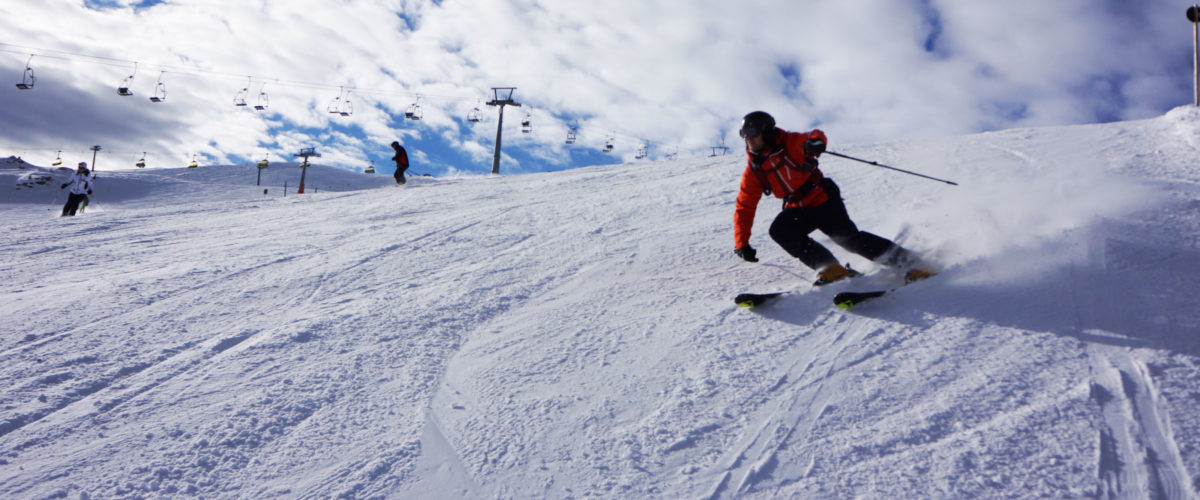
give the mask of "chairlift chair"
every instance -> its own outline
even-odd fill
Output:
[[[533,128],[532,126],[533,110],[531,107],[526,113],[521,123],[521,131],[526,134],[532,132]]]
[[[577,127],[571,127],[568,131],[565,143],[568,144],[574,144],[577,139]]]
[[[374,174],[375,170],[373,164],[373,160],[371,160],[370,165],[364,169],[364,173],[369,174]]]
[[[16,84],[16,88],[23,90],[29,90],[34,88],[36,80],[33,69],[30,65],[33,55],[31,55],[24,71],[21,83]]]
[[[166,92],[165,85],[160,81],[156,86],[155,95],[149,98],[150,101],[157,103],[165,101],[166,97]]]
[[[150,97],[149,100],[152,102],[157,103],[165,101],[167,92],[165,85],[162,80],[162,73],[165,73],[165,71],[161,73],[155,89],[155,95]]]
[[[136,168],[144,168],[146,167],[146,163],[145,158],[146,153],[143,153],[142,158],[135,163]]]
[[[198,168],[198,163],[196,155],[194,153],[192,162],[188,165],[188,168]]]
[[[327,107],[327,111],[332,114],[338,114],[342,116],[349,116],[353,111],[352,103],[348,100],[348,95],[344,90],[344,88],[339,88],[339,95],[330,101],[329,105]]]
[[[60,149],[55,159],[52,163],[52,166],[58,166],[62,164],[63,162],[61,156],[61,151]]]
[[[250,77],[246,86],[239,90],[235,96],[233,100],[234,105],[238,107],[243,107],[247,106],[246,98],[248,94],[250,85],[252,81],[252,77]]]
[[[265,84],[259,94],[257,103],[254,105],[254,109],[258,111],[262,111],[268,109],[269,105],[269,99],[267,94],[265,91]]]
[[[606,141],[606,143],[604,147],[603,152],[607,153],[613,151],[614,147],[613,143],[615,138],[611,135]]]
[[[635,159],[643,159],[648,156],[647,147],[643,145],[637,149],[635,155]]]
[[[133,93],[130,88],[135,77],[137,68],[137,63],[135,62],[134,72],[130,75],[124,78],[119,84],[117,90],[118,94],[122,96],[132,96]]]
[[[421,120],[423,116],[423,112],[421,107],[419,103],[419,97],[418,100],[412,104],[406,109],[405,114],[405,118],[412,120],[417,121]]]
[[[265,157],[261,160],[257,162],[257,166],[259,169],[263,169],[268,168],[269,163],[267,158]]]
[[[119,95],[124,96],[131,96],[134,94],[130,89],[134,76],[135,75],[130,75],[122,80],[118,87],[117,91]]]
[[[482,112],[479,107],[475,107],[473,110],[468,113],[468,121],[475,123],[482,121]]]

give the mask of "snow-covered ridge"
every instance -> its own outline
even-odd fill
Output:
[[[812,275],[765,236],[778,201],[763,200],[752,240],[763,262],[748,264],[732,256],[731,210],[744,159],[732,156],[518,176],[417,179],[400,188],[388,177],[311,167],[306,195],[279,192],[300,178],[296,166],[271,166],[256,187],[254,166],[107,172],[101,164],[94,205],[82,217],[58,218],[55,182],[17,186],[21,173],[0,163],[0,245],[6,256],[0,270],[0,496],[19,498],[270,497],[501,498],[900,498],[1095,497],[1196,498],[1200,468],[1200,318],[1189,295],[1200,279],[1200,112],[1187,106],[1150,121],[1016,130],[945,139],[844,146],[830,130],[830,149],[957,181],[955,188],[827,156],[821,168],[840,184],[851,214],[863,229],[896,238],[941,265],[942,275],[848,314],[830,306],[833,290],[807,290]],[[798,290],[769,306],[749,312],[733,306],[738,291]],[[874,265],[831,247],[860,270]]]

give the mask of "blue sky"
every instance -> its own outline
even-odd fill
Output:
[[[131,166],[144,153],[150,166],[182,166],[196,156],[206,163],[285,161],[301,147],[318,147],[325,163],[358,170],[373,162],[380,172],[391,172],[389,142],[399,139],[409,150],[414,172],[441,175],[490,173],[497,109],[485,106],[493,86],[514,86],[520,108],[506,108],[502,173],[526,173],[630,161],[643,146],[653,161],[675,152],[681,157],[706,155],[724,139],[738,155],[737,122],[748,110],[765,109],[786,129],[823,128],[832,144],[880,142],[1020,127],[1100,122],[1151,117],[1191,101],[1191,27],[1183,14],[1189,4],[1160,0],[1130,4],[1085,2],[905,0],[691,2],[688,7],[634,1],[430,0],[205,0],[53,0],[0,6],[0,73],[18,81],[28,61],[40,79],[33,91],[0,85],[0,155],[18,154],[38,164],[59,154],[89,157],[92,143],[104,146],[102,161]],[[258,112],[232,104],[243,87],[252,102],[261,91],[269,96],[270,108]],[[345,117],[325,112],[334,97],[352,101],[354,114]],[[132,72],[134,97],[117,96],[114,86]],[[166,102],[148,102],[160,77],[169,93]],[[418,102],[425,114],[421,121],[405,120],[403,111]],[[482,108],[484,121],[472,124],[465,118],[474,107]],[[564,144],[570,126],[578,126],[578,143]],[[523,134],[520,122],[529,114],[534,130]],[[601,152],[612,138],[614,151]]]

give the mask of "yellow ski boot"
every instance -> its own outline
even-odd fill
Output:
[[[905,283],[910,283],[926,279],[936,275],[937,273],[928,269],[917,268],[909,271],[905,274]]]
[[[833,263],[819,272],[817,280],[812,284],[815,286],[823,286],[849,278],[861,276],[862,274],[846,266],[837,263]]]

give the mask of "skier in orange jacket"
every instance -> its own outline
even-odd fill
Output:
[[[769,235],[787,252],[819,273],[814,285],[821,286],[861,274],[840,264],[831,252],[808,235],[819,229],[841,247],[882,265],[899,268],[909,282],[933,275],[913,253],[889,240],[857,228],[848,215],[837,185],[819,171],[817,157],[826,150],[827,138],[823,131],[815,129],[806,133],[786,131],[776,127],[774,118],[766,112],[756,111],[745,115],[739,135],[745,140],[748,162],[742,177],[734,215],[735,254],[747,261],[757,262],[755,249],[750,246],[751,232],[758,203],[764,194],[772,195],[783,200],[783,209],[770,226]]]

